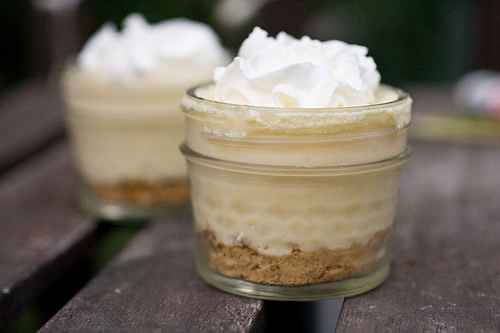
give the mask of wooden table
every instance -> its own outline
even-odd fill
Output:
[[[0,272],[0,327],[12,328],[18,315],[44,297],[60,297],[61,302],[42,322],[39,332],[172,332],[263,332],[294,328],[298,331],[319,332],[320,304],[325,318],[334,316],[329,302],[290,303],[253,300],[224,293],[207,286],[196,275],[193,258],[194,242],[190,218],[153,221],[137,229],[132,238],[117,255],[95,270],[64,298],[58,288],[82,272],[81,268],[89,254],[114,252],[101,241],[124,228],[93,221],[79,210],[74,198],[77,185],[70,147],[64,135],[56,86],[32,81],[0,98]],[[411,139],[413,155],[404,172],[394,240],[392,269],[389,278],[382,286],[366,294],[346,299],[341,311],[336,332],[500,332],[500,142],[434,141]],[[450,106],[448,90],[418,88],[414,95],[414,115]]]

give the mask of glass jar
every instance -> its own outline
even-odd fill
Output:
[[[181,105],[186,116],[186,141],[180,148],[187,160],[197,244],[196,255],[197,272],[208,284],[228,292],[258,299],[303,301],[356,295],[372,289],[384,282],[390,270],[392,234],[402,169],[411,154],[407,144],[407,133],[411,115],[411,99],[405,92],[385,85],[379,92],[389,96],[391,100],[368,106],[318,109],[261,107],[215,102],[206,97],[212,86],[208,84],[189,89]]]
[[[131,83],[127,84],[89,78],[71,63],[64,71],[61,82],[65,109],[64,115],[75,158],[75,163],[80,179],[80,204],[86,212],[95,217],[121,222],[142,220],[157,217],[165,217],[189,211],[189,184],[187,178],[186,163],[178,148],[184,137],[184,120],[179,105],[186,88],[186,83],[180,84]]]

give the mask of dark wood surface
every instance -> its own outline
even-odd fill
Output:
[[[362,295],[346,299],[341,312],[336,332],[500,332],[500,143],[473,143],[469,142],[410,140],[414,153],[404,171],[394,239],[392,268],[389,278],[381,287]],[[9,134],[0,132],[0,136],[18,148],[1,145],[0,205],[0,327],[32,302],[45,290],[56,284],[59,276],[76,264],[94,242],[99,223],[79,212],[75,200],[77,183],[69,145],[61,134],[60,105],[52,90],[30,85],[23,87],[26,95],[34,99],[30,105],[35,111],[24,111],[15,117],[0,115],[8,124],[0,123],[2,129],[9,129]],[[195,273],[193,254],[193,238],[191,222],[186,220],[151,222],[117,255],[78,292],[41,328],[41,332],[89,331],[112,332],[132,331],[237,332],[262,331],[278,327],[273,319],[285,320],[302,316],[311,332],[314,327],[309,313],[294,312],[290,305],[252,300],[223,293],[205,285]],[[415,113],[447,111],[450,105],[449,95],[438,89],[420,90],[420,94],[412,94],[415,101]],[[9,105],[7,114],[16,114],[13,109],[26,107],[27,100],[20,90],[0,100],[0,105]],[[32,128],[48,105],[53,105],[52,115]]]
[[[411,142],[414,153],[404,172],[400,196],[393,249],[393,262],[389,278],[381,287],[367,294],[347,299],[343,307],[336,332],[500,332],[500,145],[422,142]]]
[[[390,331],[413,332],[473,332],[478,331],[495,332],[500,330],[500,178],[498,171],[500,163],[500,146],[475,144],[411,142],[414,153],[404,173],[395,233],[393,266],[389,278],[381,287],[363,295],[347,299],[344,304],[336,332],[379,332]],[[105,331],[147,328],[163,330],[208,331],[250,331],[254,320],[267,312],[261,313],[262,303],[224,294],[203,285],[194,271],[191,225],[187,222],[160,222],[151,226],[117,259],[53,318],[41,332],[91,329],[99,326]],[[230,321],[238,317],[244,321]]]
[[[235,296],[218,291],[204,284],[196,274],[193,255],[194,239],[191,221],[161,221],[152,224],[134,240],[131,244],[79,293],[51,320],[39,332],[87,332],[91,331],[112,332],[249,332],[262,330],[264,322],[263,302]]]
[[[20,87],[4,92],[0,96],[0,172],[9,167],[26,158],[49,143],[61,137],[64,128],[62,118],[61,105],[57,85],[45,80],[38,79],[34,79],[24,83]]]
[[[97,227],[96,223],[78,212],[75,201],[74,192],[76,185],[69,148],[65,141],[53,146],[42,154],[38,155],[3,174],[0,180],[0,327],[4,324],[57,281],[59,277],[80,259],[90,244]]]
[[[9,92],[4,92],[0,99],[0,328],[6,324],[41,295],[48,290],[83,257],[94,238],[97,228],[96,222],[81,214],[76,207],[74,193],[77,185],[69,146],[63,138],[62,114],[56,86],[47,84],[45,80],[32,80]]]

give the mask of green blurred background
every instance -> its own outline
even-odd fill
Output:
[[[367,46],[377,63],[384,82],[400,86],[416,82],[449,82],[457,79],[467,72],[479,68],[499,69],[498,41],[498,27],[494,13],[500,13],[498,1],[486,0],[332,0],[301,1],[229,0],[212,1],[208,0],[159,1],[145,0],[127,1],[69,0],[2,0],[0,4],[0,36],[3,45],[0,50],[0,89],[8,88],[28,77],[47,74],[54,65],[54,58],[77,52],[87,38],[104,22],[113,21],[119,25],[125,16],[132,12],[140,12],[152,23],[174,17],[186,17],[211,24],[222,38],[225,45],[235,50],[256,24],[274,34],[283,30],[297,37],[305,34],[321,40],[336,39]],[[73,7],[65,10],[57,9],[57,3],[74,3]]]

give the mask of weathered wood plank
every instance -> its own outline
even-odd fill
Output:
[[[496,332],[500,330],[500,145],[485,145],[412,142],[414,154],[404,173],[395,233],[393,266],[388,280],[379,288],[364,295],[347,299],[342,310],[336,332]]]
[[[7,322],[35,298],[42,293],[68,269],[84,255],[97,229],[96,223],[78,212],[75,201],[76,177],[73,170],[70,152],[67,142],[61,142],[3,174],[0,180],[0,327]]]
[[[414,155],[404,174],[395,238],[393,267],[389,278],[383,286],[369,293],[346,300],[336,332],[367,331],[495,331],[499,330],[500,298],[500,204],[500,177],[496,171],[500,161],[500,146],[413,142]],[[66,306],[43,328],[42,332],[74,330],[121,331],[137,331],[143,329],[194,331],[248,331],[255,327],[262,328],[263,302],[240,298],[216,291],[203,284],[196,275],[192,258],[193,244],[190,225],[182,222],[163,222],[153,225],[101,274]]]
[[[130,244],[122,254],[113,261],[45,325],[39,332],[80,332],[84,331],[103,332],[134,332],[153,331],[176,332],[246,332],[260,330],[263,323],[263,302],[244,298],[217,291],[202,282],[195,271],[194,258],[194,237],[190,221],[161,221],[151,225]]]
[[[46,80],[38,79],[34,79],[23,84],[19,87],[5,93],[0,97],[0,172],[5,169],[26,158],[31,154],[63,134],[62,109],[58,92],[58,87],[54,84],[47,84]]]

